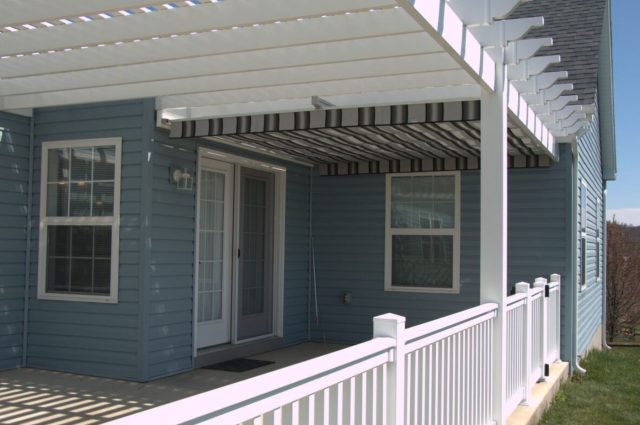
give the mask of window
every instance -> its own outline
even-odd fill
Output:
[[[596,278],[598,281],[601,280],[602,268],[602,251],[601,253],[602,245],[602,229],[603,225],[602,202],[599,197],[597,200],[597,209],[596,214],[597,220],[596,243]]]
[[[38,290],[38,298],[49,299],[116,303],[117,299],[119,230],[119,217],[121,140],[113,138],[64,142],[46,142],[42,144],[40,216],[40,232]]]
[[[581,288],[586,287],[587,281],[587,214],[588,208],[587,185],[583,178],[581,179],[579,188],[580,192],[580,215],[579,219],[580,223],[579,225],[580,245],[580,284]]]
[[[459,293],[459,253],[460,193],[459,172],[447,173],[420,173],[387,175],[386,202],[386,230],[385,289],[397,291]]]

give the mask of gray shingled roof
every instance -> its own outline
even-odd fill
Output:
[[[579,100],[575,104],[587,105],[595,103],[601,35],[606,4],[606,0],[533,0],[519,6],[508,18],[514,18],[543,16],[545,20],[545,27],[532,29],[525,38],[553,37],[554,46],[544,48],[539,51],[537,55],[561,55],[561,63],[552,65],[546,71],[553,71],[566,70],[569,74],[567,81],[574,84],[574,90],[563,94],[575,94],[579,96]]]

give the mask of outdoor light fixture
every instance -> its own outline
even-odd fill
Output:
[[[177,189],[180,190],[191,191],[193,188],[193,178],[191,174],[186,168],[172,167],[170,170],[170,181],[175,184]]]

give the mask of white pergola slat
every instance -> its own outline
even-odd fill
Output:
[[[151,0],[93,0],[89,1],[69,0],[55,0],[55,2],[48,0],[1,0],[2,12],[0,15],[0,26],[16,26],[21,24],[55,20],[63,18],[93,15],[114,10],[129,9],[143,7],[152,4],[160,4]]]
[[[198,1],[166,3],[150,0],[96,0],[89,2],[61,0],[54,7],[43,0],[5,0],[0,21],[0,109],[16,111],[40,107],[147,97],[155,97],[161,116],[177,119],[231,114],[292,111],[312,108],[310,98],[318,95],[336,107],[376,106],[385,104],[478,99],[483,89],[494,90],[496,64],[491,55],[505,48],[510,80],[507,91],[511,119],[519,121],[527,137],[537,139],[550,153],[555,148],[553,134],[564,135],[582,119],[562,113],[566,98],[561,95],[563,87],[549,85],[540,73],[553,58],[530,58],[539,47],[552,43],[549,39],[519,41],[529,26],[543,23],[539,18],[495,22],[521,0],[416,0],[261,0],[258,8],[253,0]]]
[[[431,60],[432,55],[410,56],[318,65],[312,65],[288,68],[239,72],[159,81],[150,81],[136,84],[136,90],[139,96],[144,97],[179,95],[190,95],[197,97],[215,87],[215,94],[233,91],[261,90],[270,88],[293,87],[309,84],[316,89],[316,95],[329,95],[343,92],[332,89],[337,83],[361,79],[380,80],[397,77],[400,81],[404,75],[424,79],[423,87],[431,84],[435,86],[469,84],[474,82],[465,72],[454,67],[448,69],[439,64]],[[9,109],[29,108],[36,105],[47,106],[58,104],[65,104],[65,97],[71,95],[75,99],[84,99],[87,103],[97,98],[107,101],[121,99],[130,89],[130,85],[112,85],[108,86],[69,90],[51,91],[46,93],[50,103],[44,102],[40,99],[40,93],[3,96],[3,107]],[[245,101],[252,101],[250,95]],[[257,95],[255,100],[263,100]],[[309,92],[308,96],[315,95]]]
[[[165,61],[270,49],[287,47],[306,46],[345,40],[371,39],[370,43],[374,46],[379,44],[381,38],[410,33],[421,36],[420,40],[415,40],[426,52],[439,50],[438,44],[421,30],[419,26],[399,9],[386,9],[381,11],[356,13],[331,17],[331,19],[319,18],[246,28],[239,30],[226,30],[202,33],[171,38],[144,40],[116,45],[35,55],[0,60],[0,78],[12,78],[37,75],[47,75],[88,69],[107,68],[135,64],[158,64]]]
[[[456,64],[447,53],[436,51],[430,54],[425,47],[426,36],[417,33],[403,35],[379,37],[374,44],[368,39],[349,40],[310,45],[276,48],[176,60],[69,72],[63,75],[41,75],[28,77],[7,79],[2,87],[5,96],[33,93],[95,87],[115,86],[127,84],[200,77],[256,71],[282,70],[284,72],[295,67],[301,67],[333,65],[340,67],[350,62],[354,68],[368,66],[371,60],[385,61],[391,58],[410,66],[416,64],[408,63],[406,58],[412,58],[424,65],[426,69],[433,71],[457,68]]]
[[[75,47],[103,44],[151,38],[155,36],[165,37],[177,34],[187,34],[191,32],[206,32],[215,29],[223,29],[307,18],[395,6],[394,0],[360,0],[356,3],[339,0],[298,0],[294,2],[283,0],[261,0],[258,8],[253,0],[234,0],[214,3],[203,3],[195,7],[168,9],[146,14],[139,14],[35,30],[4,33],[4,41],[0,47],[0,56],[22,54]]]

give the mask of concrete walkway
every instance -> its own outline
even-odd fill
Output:
[[[276,363],[244,372],[230,372],[204,369],[200,369],[148,383],[139,383],[33,369],[17,369],[0,373],[0,424],[52,425],[85,425],[103,423],[127,415],[236,382],[337,350],[344,346],[313,343],[305,343],[299,345],[258,355],[251,358],[272,361]]]

